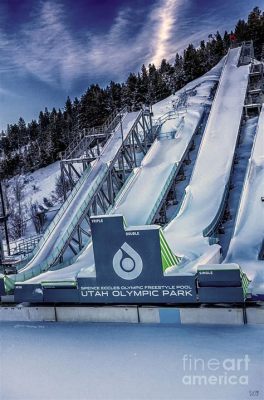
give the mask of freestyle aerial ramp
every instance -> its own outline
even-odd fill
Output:
[[[115,204],[110,211],[110,214],[118,214],[122,213],[128,226],[132,225],[147,224],[151,223],[156,211],[160,205],[165,194],[180,169],[180,166],[184,159],[192,138],[203,114],[203,107],[200,107],[199,112],[190,113],[186,120],[186,125],[180,131],[177,138],[165,140],[156,140],[138,168],[134,169],[123,188],[117,197]],[[57,271],[50,271],[35,278],[29,280],[32,282],[43,281],[47,283],[52,281],[55,284],[62,285],[70,281],[75,285],[77,273],[82,269],[94,265],[93,248],[90,242],[73,264]],[[176,129],[177,123],[174,121]],[[167,129],[165,125],[163,129]]]
[[[77,226],[78,222],[85,212],[89,203],[90,203],[95,192],[99,188],[109,171],[109,166],[114,163],[122,145],[130,133],[132,127],[140,116],[143,111],[127,113],[123,115],[122,122],[117,127],[105,145],[100,155],[93,164],[92,168],[85,171],[66,201],[63,205],[46,231],[34,252],[32,259],[28,262],[26,266],[20,269],[18,274],[13,278],[23,281],[46,270],[58,260],[63,249],[69,240]]]
[[[254,143],[245,178],[234,230],[225,261],[227,263],[234,262],[240,265],[252,282],[251,287],[252,296],[264,299],[264,201],[264,122],[264,109],[262,105],[262,110],[259,119]]]
[[[139,168],[135,169],[131,175],[130,180],[118,197],[114,207],[111,211],[112,214],[120,214],[124,215],[127,225],[137,225],[150,224],[155,221],[155,216],[158,212],[165,196],[179,172],[185,158],[190,148],[193,137],[204,116],[204,109],[200,106],[195,110],[193,109],[186,113],[184,117],[179,117],[179,124],[175,115],[173,121],[165,122],[161,129],[161,133],[170,131],[171,137],[156,139],[148,153],[143,160]]]
[[[174,119],[165,121],[161,129],[161,135],[171,133],[164,138],[155,141],[139,168],[134,169],[130,177],[118,196],[111,210],[111,214],[123,214],[128,225],[148,224],[152,222],[165,194],[180,168],[181,164],[185,158],[186,154],[189,150],[193,137],[202,122],[207,115],[207,108],[208,100],[211,95],[211,90],[215,83],[219,78],[222,66],[222,64],[195,82],[196,94],[188,100],[188,107],[183,121],[174,115]],[[78,257],[73,264],[57,271],[49,271],[29,280],[28,283],[41,283],[47,285],[63,286],[76,285],[76,278],[78,273],[84,268],[84,274],[94,271],[94,256],[91,242]],[[163,105],[157,105],[159,116],[162,111]]]
[[[194,260],[208,252],[212,237],[216,229],[225,206],[233,160],[239,132],[248,81],[249,65],[238,67],[241,48],[230,49],[225,61],[218,87],[213,103],[189,185],[186,190],[184,199],[178,214],[168,225],[164,232],[166,238],[174,253],[185,257],[190,261]],[[185,268],[190,268],[191,264]]]

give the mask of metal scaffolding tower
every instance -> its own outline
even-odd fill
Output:
[[[81,140],[69,149],[63,155],[65,158],[61,160],[61,166],[62,180],[64,187],[65,199],[67,195],[68,188],[66,182],[70,182],[70,189],[72,189],[76,183],[82,176],[83,172],[93,168],[92,162],[100,159],[100,155],[104,149],[110,142],[113,135],[115,127],[119,127],[122,137],[122,144],[117,150],[112,160],[105,165],[106,172],[98,184],[93,194],[89,199],[68,239],[64,245],[58,256],[52,265],[63,262],[66,251],[70,248],[72,255],[77,255],[82,249],[89,239],[91,235],[90,230],[90,216],[93,215],[105,214],[114,204],[117,195],[133,169],[139,165],[141,160],[148,150],[155,137],[155,130],[152,125],[152,117],[150,111],[146,109],[138,112],[137,117],[125,135],[123,131],[122,118],[128,112],[124,109],[114,117],[111,125],[97,132],[93,131],[84,135]],[[77,166],[82,165],[82,172]]]

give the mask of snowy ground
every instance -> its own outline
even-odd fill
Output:
[[[58,161],[54,163],[47,166],[48,167],[41,168],[31,173],[19,176],[24,183],[23,191],[24,197],[27,201],[37,202],[41,204],[43,203],[43,197],[50,198],[54,195],[56,180],[60,173],[60,162]],[[12,186],[15,177],[9,181],[10,185]]]
[[[60,163],[58,161],[48,166],[37,170],[32,173],[17,176],[7,181],[7,195],[10,202],[17,205],[14,194],[14,189],[16,180],[19,180],[22,190],[22,206],[27,222],[25,237],[28,237],[36,234],[33,223],[32,224],[29,208],[31,203],[37,203],[40,207],[44,207],[47,211],[49,208],[44,201],[44,197],[56,208],[60,207],[61,203],[60,200],[55,192],[56,181],[60,174]],[[52,215],[46,217],[49,221],[53,218],[54,214],[53,212]]]
[[[1,361],[0,366],[0,398],[4,400],[91,400],[98,399],[109,400],[156,399],[177,400],[243,400],[264,398],[263,373],[264,350],[263,343],[263,326],[220,327],[163,325],[76,324],[50,323],[3,323],[0,330]],[[202,384],[195,384],[201,379]]]

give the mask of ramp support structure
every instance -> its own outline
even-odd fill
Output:
[[[129,175],[138,164],[137,155],[142,152],[145,155],[153,139],[151,113],[146,110],[142,110],[138,116],[115,156],[107,166],[106,172],[103,177],[82,213],[82,214],[59,255],[56,259],[53,265],[63,262],[65,252],[70,249],[74,256],[79,253],[89,240],[91,235],[90,224],[90,215],[106,214],[114,204],[116,196],[126,181]],[[76,184],[76,180],[80,178],[81,174],[76,166],[81,163],[84,170],[90,167],[91,162],[101,155],[95,149],[88,146],[85,151],[88,157],[81,157],[73,159],[66,159],[61,161],[62,180],[65,185],[65,194],[67,190],[66,183],[68,181],[71,189]],[[113,133],[101,134],[96,138],[91,137],[89,142],[85,136],[83,139],[87,140],[87,144],[92,144],[94,140],[104,140],[106,137],[111,138]],[[118,114],[119,122],[122,125],[122,114]]]

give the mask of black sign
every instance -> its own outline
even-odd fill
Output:
[[[96,272],[96,278],[91,278],[82,274],[78,277],[79,303],[116,303],[120,304],[165,303],[185,303],[196,302],[196,292],[195,275],[163,276],[160,234],[160,227],[155,225],[129,228],[124,228],[124,221],[122,216],[102,216],[91,218],[91,225]]]

